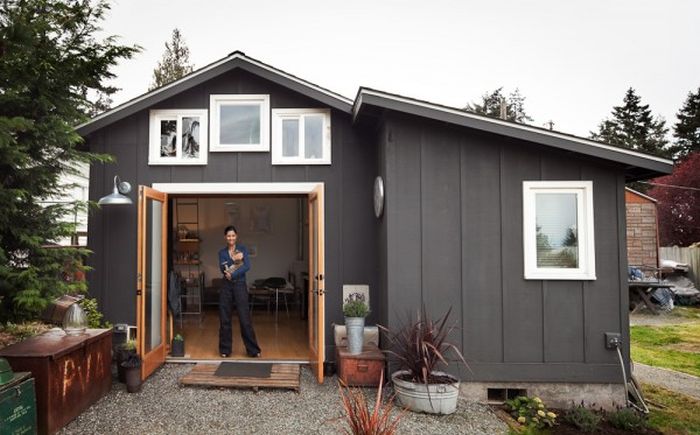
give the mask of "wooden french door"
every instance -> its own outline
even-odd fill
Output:
[[[324,333],[325,329],[324,302],[325,283],[324,276],[324,222],[323,185],[319,184],[308,196],[309,240],[309,271],[310,277],[309,281],[308,296],[309,303],[308,308],[308,333],[310,353],[309,357],[310,365],[319,383],[323,383],[323,365],[325,357]]]
[[[145,186],[139,186],[137,274],[137,343],[138,352],[142,359],[141,378],[145,379],[159,367],[164,364],[166,355],[167,281],[167,194],[158,191]]]

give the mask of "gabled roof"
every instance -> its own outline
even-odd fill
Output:
[[[673,162],[670,160],[563,133],[476,114],[459,109],[363,87],[358,91],[353,108],[353,119],[356,120],[366,114],[372,116],[372,107],[392,110],[470,128],[545,145],[564,150],[617,162],[626,165],[625,173],[628,182],[672,173]]]
[[[176,81],[141,95],[115,108],[103,113],[76,127],[76,131],[83,136],[153,105],[233,69],[239,68],[315,99],[331,107],[347,113],[351,113],[352,100],[252,58],[239,51],[235,51],[226,57],[212,63],[189,74]]]

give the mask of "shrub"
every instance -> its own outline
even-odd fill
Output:
[[[648,426],[645,416],[631,408],[623,407],[625,408],[618,408],[616,411],[608,413],[607,418],[608,422],[614,427],[620,429],[628,431],[638,431],[644,429]]]
[[[563,420],[579,429],[581,431],[587,433],[595,432],[597,429],[603,417],[593,410],[586,408],[582,401],[582,403],[566,411],[562,418]]]
[[[543,429],[547,427],[553,427],[556,423],[556,414],[547,410],[542,400],[537,397],[531,398],[524,396],[519,396],[514,399],[505,401],[506,407],[509,412],[519,423],[529,427],[533,427],[537,429]]]
[[[345,317],[366,317],[369,313],[369,308],[366,303],[364,294],[360,293],[351,293],[346,300],[343,306],[343,313]]]
[[[93,298],[84,298],[78,302],[85,313],[88,323],[88,328],[95,329],[104,327],[108,328],[112,326],[107,322],[102,322],[104,315],[99,311],[98,304],[97,300]]]

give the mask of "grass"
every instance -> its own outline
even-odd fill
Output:
[[[643,383],[642,388],[645,398],[651,403],[650,407],[649,422],[650,426],[665,434],[700,434],[700,415],[697,411],[700,407],[700,401],[684,395],[676,393],[658,386]],[[660,408],[652,405],[655,404],[663,405],[666,408]]]
[[[630,327],[631,341],[631,352],[633,360],[644,364],[667,368],[700,377],[700,321],[662,326],[639,325]]]

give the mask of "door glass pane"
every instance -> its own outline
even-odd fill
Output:
[[[282,122],[282,127],[283,131],[282,133],[283,157],[299,157],[299,120],[295,119],[284,119]]]
[[[537,266],[549,268],[579,268],[577,205],[577,193],[538,193],[535,195],[536,201],[536,234]]]
[[[319,159],[323,157],[322,141],[323,135],[323,116],[308,116],[304,118],[305,152],[305,158],[312,159]]]
[[[145,306],[145,352],[148,353],[162,344],[161,327],[162,314],[161,310],[162,274],[162,234],[161,230],[162,222],[162,203],[148,198],[146,208],[146,222],[147,230],[145,252],[145,292],[144,296]]]
[[[310,253],[312,260],[311,280],[312,290],[311,300],[312,308],[312,318],[308,320],[311,322],[311,345],[313,349],[317,349],[318,323],[318,295],[319,285],[317,277],[318,277],[318,249],[317,230],[316,225],[317,207],[318,205],[316,200],[311,200],[311,210],[309,218],[309,225],[310,237],[312,241],[312,252]]]
[[[198,158],[200,150],[200,122],[199,117],[183,117],[182,138],[183,158]]]
[[[260,109],[259,105],[252,104],[248,105],[221,105],[219,122],[220,128],[220,144],[259,144],[261,130]]]
[[[160,157],[176,157],[177,149],[176,150],[177,124],[177,120],[160,120]]]

